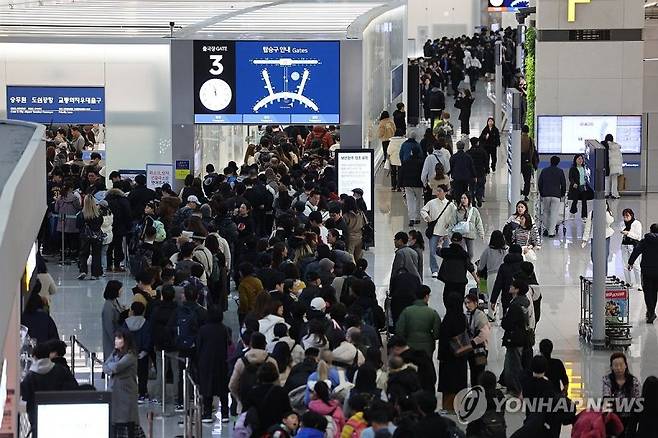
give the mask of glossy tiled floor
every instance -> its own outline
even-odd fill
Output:
[[[543,293],[542,316],[537,329],[537,339],[550,338],[555,344],[554,355],[564,360],[571,379],[571,397],[576,398],[601,395],[601,376],[607,372],[609,352],[591,350],[580,342],[578,335],[578,324],[580,316],[579,276],[591,274],[590,250],[581,248],[582,223],[577,219],[566,222],[566,238],[545,240],[535,267]],[[96,351],[101,351],[100,317],[104,280],[79,282],[75,280],[76,268],[51,265],[52,272],[59,285],[59,293],[53,297],[52,311],[61,335],[76,334],[85,345]],[[387,176],[380,174],[377,179],[376,202],[376,247],[368,252],[369,270],[376,282],[379,294],[383,296],[387,286],[393,254],[393,233],[407,229],[406,209],[400,193],[390,191]],[[643,323],[644,308],[641,294],[633,292],[631,296],[630,311],[633,328],[633,344],[628,352],[632,372],[642,380],[648,376],[658,374],[658,327]],[[487,236],[494,230],[500,228],[508,216],[506,176],[501,168],[487,183],[487,200],[481,211]],[[623,198],[610,204],[613,212],[621,222],[621,209],[628,207],[633,208],[637,217],[646,227],[658,218],[656,196]],[[471,125],[473,132],[479,131],[493,109],[482,92],[478,92]],[[500,347],[501,329],[495,326],[492,337],[489,368],[498,375],[503,365],[504,349]],[[154,428],[156,437],[172,437],[183,432],[175,416],[165,420],[155,419]],[[609,266],[610,275],[624,276],[619,248],[621,235],[617,234],[612,239]],[[431,303],[442,315],[444,311],[441,301],[442,283],[431,278],[426,253],[424,282],[431,286],[433,293]],[[221,422],[211,426],[204,426],[204,436],[230,436],[230,427],[221,428]],[[520,418],[511,417],[509,421],[510,433],[519,425]],[[134,285],[130,278],[124,277],[127,291]],[[476,254],[484,248],[484,242],[478,242]],[[159,409],[154,406],[142,408],[144,414],[149,410]],[[569,428],[563,428],[562,436],[569,436]],[[233,314],[229,323],[236,324]],[[459,114],[453,109],[453,119]],[[498,161],[503,162],[502,151]]]

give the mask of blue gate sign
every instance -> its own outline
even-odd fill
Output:
[[[105,124],[105,102],[104,87],[56,87],[42,86],[38,87],[18,86],[7,86],[7,115],[8,119],[25,121],[46,124]]]

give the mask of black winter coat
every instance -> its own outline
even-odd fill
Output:
[[[414,429],[413,436],[415,438],[449,438],[448,429],[448,425],[455,427],[454,422],[451,420],[442,416],[438,413],[433,413],[420,419],[420,420],[416,425]]]
[[[138,185],[132,189],[128,195],[128,201],[129,201],[133,219],[138,220],[141,218],[144,213],[144,209],[147,203],[155,199],[156,195],[154,191],[150,189],[145,186]]]
[[[439,87],[434,87],[429,90],[428,95],[428,106],[430,110],[443,110],[445,107],[445,96]]]
[[[404,309],[412,304],[416,300],[415,291],[422,286],[419,279],[416,275],[406,272],[392,273],[390,292],[391,301],[390,306],[393,323],[395,326],[400,315]]]
[[[395,405],[396,402],[410,396],[416,392],[422,389],[417,372],[411,366],[396,372],[389,371],[389,374],[387,388],[388,401]]]
[[[317,362],[312,359],[305,359],[302,362],[294,366],[291,370],[285,383],[284,388],[287,394],[294,389],[307,384],[308,378],[311,374],[317,370]]]
[[[399,355],[405,362],[415,365],[417,369],[418,378],[423,388],[433,388],[436,384],[436,372],[433,361],[424,350],[415,350],[410,348]]]
[[[500,267],[496,276],[494,285],[490,299],[490,303],[495,303],[502,292],[502,301],[505,309],[511,298],[509,292],[509,288],[515,275],[521,270],[520,266],[523,261],[522,254],[510,253],[504,257],[503,263]]]
[[[475,178],[476,172],[472,158],[462,150],[458,150],[450,159],[450,175],[454,181],[471,181]]]
[[[450,339],[461,334],[466,330],[467,326],[466,316],[461,312],[447,312],[445,317],[442,322],[438,342],[439,375],[438,390],[445,393],[456,393],[467,387],[467,356],[457,357],[454,355],[450,346]]]
[[[398,110],[395,110],[393,114],[394,123],[396,128],[395,135],[397,137],[402,137],[406,136],[406,113]]]
[[[129,234],[132,228],[132,220],[133,218],[130,203],[127,197],[112,188],[106,195],[105,197],[113,216],[112,228],[113,234],[123,236]]]
[[[538,189],[541,197],[555,197],[560,198],[564,196],[567,190],[566,183],[566,179],[563,170],[556,166],[549,166],[541,171],[538,180]]]
[[[500,146],[501,143],[500,138],[500,133],[497,127],[490,128],[486,126],[481,133],[479,141],[481,146],[487,151],[491,151]]]
[[[52,391],[69,391],[78,389],[78,384],[70,371],[58,364],[55,364],[45,375],[31,370],[26,376],[20,384],[21,397],[27,403],[27,411],[32,425],[36,425],[35,392]]]
[[[24,312],[21,317],[21,324],[27,327],[29,336],[36,340],[38,344],[54,339],[59,339],[58,331],[55,323],[48,313],[41,309],[31,312]]]
[[[487,151],[480,146],[476,146],[478,147],[473,147],[465,153],[470,156],[473,162],[473,166],[475,171],[475,175],[477,178],[481,178],[485,177],[489,168],[489,157]]]
[[[438,254],[443,260],[437,278],[445,283],[467,283],[467,272],[475,272],[475,268],[468,254],[461,245],[452,242],[449,247],[436,250]]]
[[[399,185],[402,187],[423,187],[421,177],[424,161],[421,157],[415,157],[403,162],[398,174]]]
[[[580,173],[576,166],[571,166],[568,175],[569,179],[568,198],[570,200],[575,200],[580,198],[580,192],[578,188],[580,184]]]
[[[470,119],[472,106],[474,102],[473,98],[462,97],[458,99],[454,106],[460,110],[460,114],[458,119],[462,121],[466,121]]]
[[[228,384],[229,378],[227,361],[228,357],[227,353],[229,341],[228,329],[221,322],[212,322],[204,325],[199,329],[196,344],[197,350],[198,376],[201,396],[206,397],[211,397],[228,391]]]
[[[643,274],[648,274],[653,277],[658,276],[658,234],[651,233],[647,233],[644,237],[635,247],[629,259],[629,264],[633,264],[640,255],[642,255],[641,267]]]
[[[150,317],[150,321],[152,325],[153,341],[156,350],[164,350],[168,352],[175,351],[175,343],[174,332],[172,332],[168,326],[168,323],[175,313],[178,305],[174,302],[161,301],[154,309]]]

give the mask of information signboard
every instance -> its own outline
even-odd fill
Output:
[[[162,186],[163,184],[167,183],[173,186],[174,169],[172,164],[146,164],[146,169],[147,187],[151,189],[155,189]]]
[[[39,86],[7,86],[6,100],[7,106],[7,119],[18,120],[46,124],[105,124],[105,99],[103,87],[61,87]]]
[[[338,193],[351,195],[353,190],[358,188],[363,190],[363,198],[369,211],[373,211],[374,197],[374,150],[370,149],[338,149],[336,152],[337,176],[338,184]]]
[[[340,43],[336,41],[194,41],[194,65],[195,123],[244,124],[321,124],[340,123]]]

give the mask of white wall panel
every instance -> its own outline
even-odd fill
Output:
[[[372,128],[378,122],[381,111],[394,109],[394,103],[402,101],[406,102],[407,85],[406,44],[404,33],[406,22],[406,7],[401,7],[381,15],[371,23],[364,32],[363,41],[363,81],[364,85],[363,100],[363,119],[364,143],[376,148],[378,144],[374,135],[371,139]],[[391,73],[394,67],[399,66],[401,63],[404,67],[404,85],[402,94],[391,102]]]
[[[481,5],[480,0],[408,0],[409,16],[408,38],[415,39],[422,45],[426,41],[420,41],[418,33],[419,26],[427,26],[430,30],[430,38],[440,38],[444,36],[450,37],[473,33],[476,26],[480,26]]]
[[[109,170],[124,168],[144,168],[146,163],[171,163],[171,113],[169,69],[169,46],[165,44],[151,45],[129,44],[124,45],[110,44],[83,45],[79,44],[17,44],[5,43],[0,45],[0,116],[6,116],[6,104],[5,91],[7,85],[78,86],[104,86],[106,101],[106,132],[107,166]]]
[[[579,29],[590,28],[605,29],[640,28],[644,27],[644,0],[593,0],[589,3],[576,5],[576,19],[573,23],[568,21],[568,2],[564,0],[540,0],[537,5],[537,24],[540,29]]]

